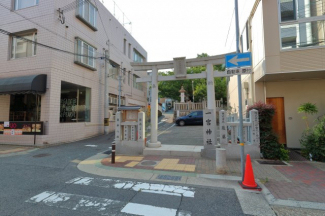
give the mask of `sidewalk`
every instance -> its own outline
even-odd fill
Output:
[[[114,177],[175,182],[220,187],[229,187],[238,190],[239,186],[237,181],[241,179],[240,164],[240,160],[227,160],[228,172],[226,175],[218,175],[215,170],[215,160],[201,158],[187,157],[157,156],[116,156],[116,164],[111,163],[110,155],[104,154],[99,154],[79,163],[78,168],[83,171],[97,175]],[[252,163],[255,177],[259,185],[263,188],[262,192],[270,205],[278,206],[277,212],[281,212],[281,206],[307,208],[307,212],[311,209],[319,209],[317,214],[312,213],[309,215],[325,215],[325,184],[325,164],[323,163],[304,161],[291,161],[284,165],[271,165],[257,163],[261,160],[253,160]],[[286,210],[289,213],[292,209]]]
[[[21,146],[5,145],[0,145],[0,157],[6,157],[19,154],[26,154],[37,149],[38,148],[30,147]]]

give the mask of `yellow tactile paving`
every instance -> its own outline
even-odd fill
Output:
[[[135,161],[139,161],[143,160],[143,157],[133,156],[119,156],[115,158],[115,161],[118,162]]]
[[[181,171],[184,170],[186,165],[182,164],[179,164],[175,166],[174,169],[175,170]]]
[[[138,163],[139,165],[139,162],[133,161],[125,165],[125,167],[133,167],[137,165]]]
[[[195,170],[195,165],[186,165],[184,170],[187,171],[189,171],[194,172]]]
[[[12,149],[8,150],[0,151],[0,154],[14,153],[17,152],[27,150],[26,148],[15,148],[17,149]]]

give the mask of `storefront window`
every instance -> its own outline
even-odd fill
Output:
[[[40,121],[41,96],[33,94],[14,94],[16,95],[11,95],[10,100],[10,110],[9,121]]]
[[[61,84],[61,91],[60,114],[60,122],[90,122],[90,98],[91,92],[90,88],[85,87],[66,82],[62,81]]]

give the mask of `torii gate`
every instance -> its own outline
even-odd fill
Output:
[[[153,62],[137,63],[131,63],[131,65],[135,71],[143,71],[152,70],[152,75],[147,77],[137,78],[135,82],[150,82],[150,80],[152,84],[151,103],[151,139],[149,143],[147,143],[147,147],[152,148],[157,148],[161,146],[161,142],[159,142],[157,137],[158,121],[158,81],[168,81],[177,80],[192,79],[207,78],[207,108],[214,110],[213,114],[215,120],[215,94],[214,77],[225,77],[235,75],[225,71],[213,71],[213,65],[219,65],[225,63],[225,54],[220,55],[208,57],[189,59],[184,58],[186,57],[176,58],[172,61]],[[197,66],[206,66],[206,71],[202,71],[202,73],[196,74],[187,74],[186,67],[194,67]],[[175,76],[158,76],[158,69],[170,69],[174,68]],[[207,147],[210,149],[214,149],[217,147],[213,144],[214,145]],[[206,144],[204,147],[206,148]]]

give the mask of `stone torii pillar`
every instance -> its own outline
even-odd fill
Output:
[[[157,133],[158,129],[158,70],[156,66],[153,66],[152,69],[152,75],[151,79],[152,83],[151,105],[151,138],[150,142],[147,143],[147,147],[152,148],[156,148],[161,146],[161,142],[158,141],[158,137]]]

